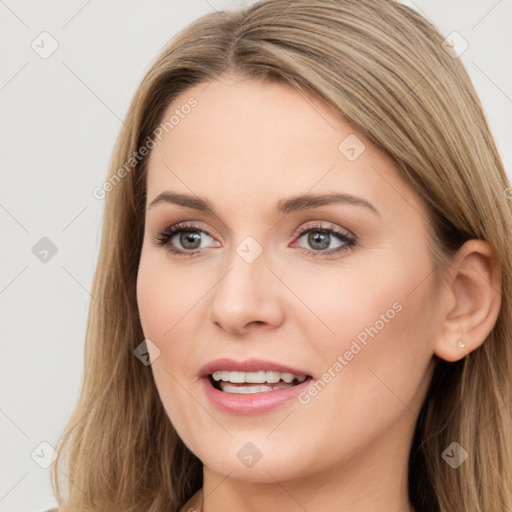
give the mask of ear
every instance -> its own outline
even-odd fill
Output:
[[[477,348],[484,342],[494,326],[498,316],[501,304],[501,271],[499,263],[489,243],[482,240],[473,239],[466,242],[456,253],[450,266],[448,288],[443,290],[442,308],[440,317],[441,324],[439,334],[435,344],[434,351],[437,356],[449,362],[458,361]],[[459,347],[459,339],[466,347]]]

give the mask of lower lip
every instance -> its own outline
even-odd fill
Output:
[[[313,379],[310,378],[301,383],[291,387],[277,390],[246,394],[230,393],[215,389],[210,382],[209,377],[201,378],[204,391],[212,404],[218,409],[222,411],[239,415],[251,415],[260,414],[274,409],[297,397],[311,382]]]

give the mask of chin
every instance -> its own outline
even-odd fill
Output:
[[[196,454],[204,466],[215,472],[237,480],[251,482],[272,483],[304,477],[311,472],[313,466],[300,456],[302,452],[300,447],[294,448],[289,445],[284,449],[282,443],[272,447],[270,442],[256,441],[254,443],[230,439],[232,445],[216,452],[210,451],[202,454],[200,449]]]

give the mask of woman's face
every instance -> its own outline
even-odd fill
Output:
[[[208,85],[202,84],[183,92],[168,108],[164,122],[174,117],[152,151],[148,164],[146,225],[137,283],[138,303],[143,330],[153,357],[152,370],[158,391],[169,418],[186,445],[210,470],[244,480],[267,482],[297,478],[335,469],[389,465],[396,469],[406,461],[415,422],[431,377],[437,321],[431,298],[434,287],[431,261],[427,247],[426,212],[416,196],[398,177],[394,163],[324,105],[283,85],[223,78]],[[176,224],[187,227],[188,232],[161,234]],[[225,381],[216,390],[207,375],[217,370],[215,377]]]

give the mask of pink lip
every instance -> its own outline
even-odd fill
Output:
[[[277,371],[283,373],[291,373],[299,376],[306,375],[311,377],[307,371],[260,359],[252,359],[239,362],[226,358],[221,358],[205,364],[200,370],[199,374],[205,394],[212,404],[221,411],[241,415],[254,415],[263,413],[271,410],[293,399],[305,389],[315,379],[309,378],[299,384],[288,388],[249,394],[239,394],[224,392],[216,389],[212,386],[209,375],[217,370],[232,371]]]
[[[217,370],[232,371],[254,372],[257,371],[276,371],[282,373],[291,373],[298,376],[307,375],[311,375],[306,371],[266,360],[254,358],[243,361],[237,361],[227,358],[221,358],[212,361],[202,366],[199,372],[199,377],[206,377]]]
[[[238,394],[225,392],[215,389],[212,385],[208,376],[201,378],[203,389],[207,397],[214,406],[221,411],[239,415],[252,415],[261,414],[271,410],[293,399],[310,385],[313,379],[307,379],[303,382],[292,387],[271,391],[247,394]]]

